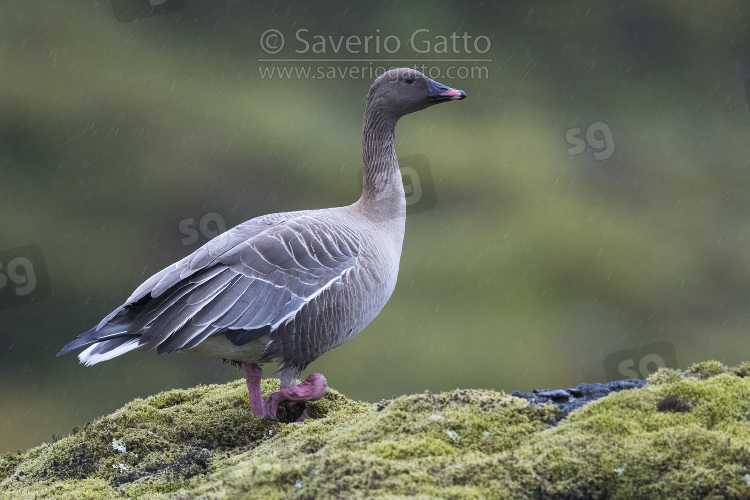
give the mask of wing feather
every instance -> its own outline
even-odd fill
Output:
[[[244,343],[274,331],[282,322],[290,320],[311,302],[313,298],[326,291],[346,273],[353,270],[360,249],[356,233],[321,215],[307,212],[276,214],[249,221],[215,238],[192,254],[151,277],[138,287],[125,304],[111,313],[95,328],[64,349],[102,343],[90,351],[98,356],[90,362],[105,359],[108,345],[123,351],[124,345],[132,349],[132,339],[137,338],[139,344],[164,352],[194,347],[209,336],[224,333],[235,343]],[[126,340],[112,341],[120,337]]]

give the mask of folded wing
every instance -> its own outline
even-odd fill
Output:
[[[353,269],[359,252],[359,242],[355,233],[337,224],[335,218],[315,216],[307,211],[263,217],[246,222],[215,238],[192,254],[151,277],[138,288],[127,301],[91,330],[84,333],[60,351],[60,355],[80,347],[88,347],[80,356],[82,362],[89,364],[100,362],[141,346],[156,348],[159,353],[194,347],[210,335],[224,334],[238,346],[272,332],[282,324],[293,319],[313,298],[324,292]]]

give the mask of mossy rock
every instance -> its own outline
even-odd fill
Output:
[[[297,417],[294,409],[284,409],[279,421],[261,421],[251,415],[244,381],[172,391],[131,402],[119,411],[78,428],[58,441],[23,452],[0,455],[0,499],[29,498],[301,498],[425,497],[434,498],[623,498],[750,498],[750,381],[747,363],[731,370],[714,361],[695,365],[683,373],[665,369],[652,376],[645,387],[612,394],[575,411],[553,427],[557,408],[550,404],[533,407],[525,400],[488,390],[459,390],[438,394],[424,393],[373,404],[352,401],[331,389],[323,400],[307,405],[312,419],[302,425],[289,423]],[[263,381],[264,395],[278,388],[278,381]]]

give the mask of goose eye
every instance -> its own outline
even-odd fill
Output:
[[[415,80],[415,77],[411,76],[407,76],[404,80],[407,84],[413,84]]]

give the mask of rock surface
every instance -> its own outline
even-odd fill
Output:
[[[511,396],[525,399],[533,405],[551,403],[560,410],[555,417],[555,422],[559,422],[566,417],[572,411],[607,395],[625,390],[639,388],[646,386],[646,381],[638,379],[627,379],[604,383],[582,383],[574,388],[550,390],[535,390],[530,393],[524,393],[516,390],[510,393]]]
[[[606,386],[607,395],[558,419],[563,410],[553,404],[573,404],[606,392],[600,385],[531,393],[534,401],[488,390],[459,390],[438,394],[416,394],[374,404],[352,401],[333,390],[307,410],[314,419],[303,425],[282,423],[297,417],[290,409],[276,422],[258,420],[250,413],[244,381],[167,392],[134,401],[114,413],[74,429],[68,437],[22,452],[0,455],[0,499],[65,498],[73,499],[130,498],[156,499],[307,498],[541,498],[620,499],[643,498],[750,498],[750,362],[731,370],[714,361],[695,364],[686,372],[664,369],[651,376],[644,387],[617,391],[618,386]],[[264,381],[263,393],[276,390],[278,381]]]

